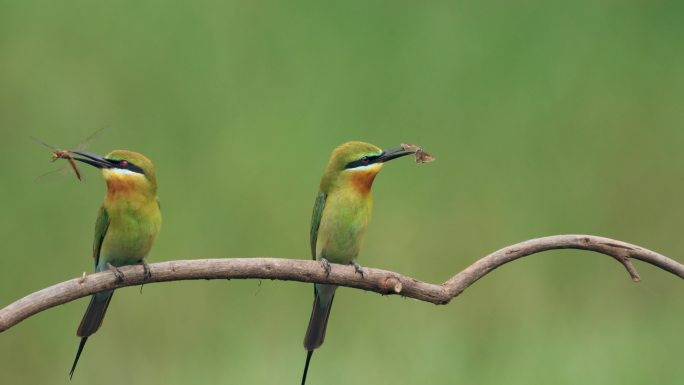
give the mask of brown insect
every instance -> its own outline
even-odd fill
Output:
[[[416,145],[410,144],[401,144],[401,147],[406,151],[411,152],[415,154],[415,159],[416,163],[428,163],[434,161],[436,158],[430,154],[424,151],[422,147]]]
[[[58,159],[65,159],[68,161],[69,165],[74,172],[78,180],[82,182],[83,178],[82,175],[73,157],[72,150],[68,150],[60,149],[51,145],[50,145],[39,139],[34,137],[30,137],[35,141],[40,144],[49,148],[52,150],[52,163]],[[92,141],[104,128],[101,128],[90,135],[80,143],[77,145],[76,149],[80,150]],[[61,170],[55,170],[39,176],[39,178],[47,175],[57,171],[62,171]]]
[[[82,180],[81,174],[74,160],[71,152],[67,150],[54,149],[52,155],[54,161],[58,159],[67,159],[76,176],[79,181]]]

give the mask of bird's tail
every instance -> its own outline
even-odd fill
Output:
[[[305,385],[306,381],[307,374],[310,361],[311,358],[313,353],[313,350],[309,350],[308,352],[307,350],[307,355],[306,359],[305,366],[302,378],[301,385]]]
[[[304,346],[307,351],[312,351],[321,346],[324,341],[328,320],[334,297],[337,286],[331,285],[318,285],[317,283],[312,312],[304,340]]]
[[[316,284],[315,287],[316,288],[312,312],[304,340],[304,346],[307,351],[307,356],[301,385],[305,384],[307,374],[310,361],[313,351],[322,345],[324,341],[328,320],[337,286],[331,285],[320,285]]]
[[[88,337],[97,331],[101,325],[110,302],[113,295],[113,291],[108,291],[110,292],[99,293],[92,296],[88,307],[77,330],[77,336],[82,337],[71,369],[69,375],[72,378],[79,359]]]
[[[83,349],[88,338],[89,337],[82,337],[80,341],[76,356],[71,368],[69,375],[70,379],[72,379],[75,369]]]

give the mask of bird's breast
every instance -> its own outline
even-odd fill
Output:
[[[156,200],[151,202],[134,202],[118,200],[115,204],[105,205],[110,221],[102,246],[100,259],[116,266],[137,263],[148,255],[161,227],[161,214]]]
[[[356,259],[361,247],[372,209],[372,202],[370,193],[362,196],[355,192],[343,191],[328,195],[319,227],[317,245],[317,258],[323,257],[332,262],[337,263],[347,264]]]

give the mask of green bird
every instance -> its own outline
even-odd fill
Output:
[[[323,174],[313,211],[310,234],[310,242],[312,258],[321,261],[326,271],[330,270],[329,262],[354,265],[357,272],[363,275],[363,271],[356,261],[371,215],[372,203],[371,188],[376,175],[387,161],[414,153],[402,147],[385,150],[364,142],[352,141],[337,147],[333,152]],[[309,364],[314,350],[321,346],[324,341],[329,316],[337,285],[315,284],[313,308],[304,340],[304,346],[307,351],[306,361],[301,384],[305,384]]]
[[[141,264],[145,267],[145,275],[149,278],[150,274],[144,259],[148,254],[159,232],[162,220],[157,195],[157,183],[153,164],[147,157],[135,152],[124,150],[116,150],[104,156],[80,151],[72,151],[73,159],[93,166],[101,170],[107,185],[107,192],[96,221],[93,248],[96,272],[112,270],[119,281],[123,282],[123,276],[117,267],[126,265]],[[73,376],[77,363],[88,338],[100,328],[113,294],[112,290],[93,295],[77,331],[77,336],[82,337],[69,376]]]

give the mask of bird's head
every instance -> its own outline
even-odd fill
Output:
[[[375,177],[386,162],[413,153],[401,147],[383,150],[371,144],[358,141],[350,141],[336,148],[333,152],[325,170],[324,175],[321,181],[321,191],[328,193],[332,190],[339,188],[352,187],[358,192],[366,195],[370,190]]]
[[[72,151],[72,153],[80,156],[73,159],[90,165],[100,169],[105,179],[110,194],[114,194],[122,192],[132,192],[145,193],[156,197],[157,184],[154,166],[148,158],[141,154],[136,152],[125,150],[115,150],[104,156],[87,152],[77,151]]]

